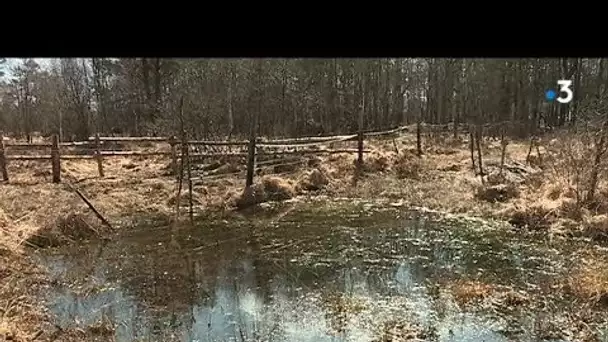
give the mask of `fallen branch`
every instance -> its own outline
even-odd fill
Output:
[[[105,218],[93,205],[86,197],[82,192],[70,184],[68,183],[64,183],[67,184],[70,189],[78,194],[79,196],[95,214],[102,222],[104,224],[110,228],[110,229],[115,230],[112,226]]]
[[[43,330],[39,330],[29,339],[32,341],[36,340],[36,339],[42,335],[44,331]]]

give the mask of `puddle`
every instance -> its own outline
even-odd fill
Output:
[[[168,226],[149,225],[133,228],[119,238],[104,245],[93,243],[53,250],[39,256],[57,283],[48,293],[48,304],[59,326],[88,329],[102,322],[114,328],[96,333],[113,335],[116,341],[401,341],[384,336],[389,331],[403,340],[456,341],[535,341],[553,336],[553,341],[574,340],[565,332],[547,335],[548,326],[572,311],[572,301],[555,289],[577,252],[585,247],[583,242],[552,242],[542,237],[484,224],[478,221],[445,220],[432,213],[407,212],[399,208],[385,208],[364,203],[328,208],[327,203],[301,204],[278,219],[271,216],[253,219],[237,218],[221,222],[200,222],[194,227],[183,227],[174,235]],[[460,282],[487,284],[532,298],[527,305],[497,304],[495,296],[471,306],[462,305],[451,289]],[[604,329],[600,322],[592,329]]]

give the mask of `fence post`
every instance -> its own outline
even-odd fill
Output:
[[[102,161],[102,156],[100,148],[100,140],[99,133],[96,133],[95,138],[95,154],[98,166],[98,168],[99,176],[103,178],[104,176],[103,166]]]
[[[4,133],[0,132],[0,170],[2,174],[3,181],[8,182],[9,180],[7,169],[7,165],[4,146],[3,138],[3,134]]]
[[[481,180],[482,184],[484,184],[484,175],[482,155],[481,145],[481,141],[483,138],[482,131],[482,127],[480,123],[479,123],[477,127],[476,138],[476,144],[478,156],[479,168]]]
[[[177,175],[178,171],[177,164],[177,157],[176,140],[175,136],[171,136],[168,141],[170,145],[171,149],[171,166],[175,175]]]
[[[255,166],[256,144],[256,138],[254,133],[252,133],[249,140],[248,151],[247,167],[246,180],[246,187],[252,186],[253,182],[254,170]]]
[[[255,166],[256,150],[257,130],[257,126],[258,118],[260,111],[260,102],[258,102],[258,110],[252,113],[253,117],[250,124],[250,130],[248,146],[247,171],[246,172],[246,187],[252,186],[253,182]],[[262,101],[259,98],[258,101]]]
[[[52,168],[53,183],[60,183],[61,179],[61,174],[60,176],[61,171],[60,160],[59,148],[58,137],[57,135],[53,135],[52,142],[51,154]]]
[[[363,130],[364,118],[364,114],[366,106],[365,100],[365,96],[362,96],[362,104],[359,112],[358,119],[358,150],[357,173],[357,178],[361,176],[363,171],[364,164],[363,157],[363,141],[364,137]],[[361,90],[364,91],[366,90],[365,80],[361,80],[364,82],[361,86]]]
[[[189,198],[188,196],[189,204],[189,214],[190,222],[193,223],[193,188],[191,170],[190,155],[189,150],[190,146],[188,143],[187,136],[184,130],[183,136],[182,143],[185,148],[183,149],[184,153],[182,154],[182,158],[186,158],[186,163],[188,182],[188,186]]]
[[[362,131],[360,130],[358,133],[358,161],[359,167],[363,167],[363,157],[364,139],[364,135]]]

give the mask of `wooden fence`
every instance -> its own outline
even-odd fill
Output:
[[[176,175],[179,170],[179,163],[183,155],[187,156],[189,164],[191,159],[210,159],[224,157],[248,157],[252,148],[254,153],[254,159],[258,159],[257,166],[275,166],[285,162],[302,163],[302,159],[290,161],[284,158],[308,155],[345,153],[357,153],[361,162],[363,154],[370,151],[364,149],[363,139],[373,137],[385,137],[399,134],[407,130],[414,132],[417,128],[402,126],[390,130],[382,131],[375,131],[356,134],[269,140],[260,138],[256,139],[251,144],[249,140],[231,141],[216,141],[179,139],[175,137],[102,137],[97,134],[86,141],[68,142],[60,142],[56,135],[51,137],[51,142],[35,143],[5,142],[0,133],[0,171],[5,182],[9,181],[7,166],[9,161],[25,161],[29,160],[50,161],[52,166],[52,178],[54,183],[61,183],[61,160],[71,160],[92,159],[96,160],[100,177],[104,177],[103,159],[119,156],[165,156],[170,157],[173,171]],[[127,151],[105,150],[104,146],[119,143],[152,143],[168,143],[169,151]],[[441,133],[449,133],[453,129],[447,125],[423,125],[423,130],[428,134]],[[14,154],[6,153],[13,148],[20,150],[35,150],[50,149],[50,154]],[[333,144],[357,141],[357,148],[331,148]],[[274,158],[278,160],[259,160],[259,157]],[[192,181],[200,180],[204,177],[192,177]],[[466,131],[465,127],[458,127],[459,132]],[[69,152],[69,148],[83,149]],[[249,164],[248,169],[256,166]]]
[[[358,134],[269,140],[257,138],[252,145],[248,140],[233,141],[180,140],[175,137],[102,137],[97,134],[86,141],[68,142],[59,142],[58,136],[53,135],[50,142],[35,143],[13,142],[5,142],[3,137],[0,133],[0,169],[3,181],[9,182],[9,175],[6,167],[10,161],[50,161],[52,168],[52,179],[55,184],[61,182],[61,160],[79,160],[92,159],[96,160],[100,177],[104,177],[103,159],[111,157],[122,156],[170,156],[173,169],[177,175],[184,145],[188,150],[187,157],[191,158],[248,157],[249,149],[253,147],[256,156],[275,157],[345,153],[365,153],[370,152],[363,149],[363,145],[351,149],[347,148],[336,149],[326,148],[319,148],[319,146],[358,140]],[[114,143],[150,143],[148,142],[165,143],[169,145],[169,151],[106,151],[102,147]],[[38,152],[50,149],[50,153],[22,154],[15,154],[7,153],[13,148],[21,151],[25,150]],[[384,133],[388,135],[400,132],[406,128],[399,129],[383,132],[371,132],[364,135],[371,136],[383,135],[377,133]],[[266,160],[257,164],[274,166],[270,161]],[[84,150],[68,151],[67,148],[80,148]],[[229,151],[217,150],[221,147],[228,147]],[[188,151],[197,146],[194,153]],[[198,177],[191,180],[202,179]]]

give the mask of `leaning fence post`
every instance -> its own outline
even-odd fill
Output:
[[[60,157],[59,151],[58,136],[53,134],[52,143],[51,153],[52,169],[53,183],[60,183],[61,179],[60,172],[61,174]]]
[[[102,156],[100,148],[100,140],[99,133],[96,133],[95,138],[95,156],[97,161],[98,167],[99,176],[103,178],[104,176],[102,160]]]
[[[9,180],[7,169],[7,165],[4,146],[3,138],[3,134],[4,133],[0,132],[0,170],[2,174],[3,181],[8,182]]]

